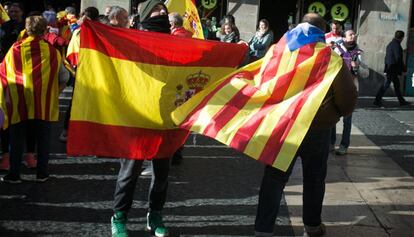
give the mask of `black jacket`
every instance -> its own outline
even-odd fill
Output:
[[[395,38],[387,45],[386,49],[385,64],[384,72],[389,73],[394,73],[400,75],[404,70],[405,72],[405,66],[403,60],[403,50],[401,46],[401,42]]]

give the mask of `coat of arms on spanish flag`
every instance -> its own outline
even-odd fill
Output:
[[[171,156],[184,142],[188,134],[187,130],[177,129],[171,118],[171,112],[200,90],[234,70],[241,62],[247,50],[246,46],[219,42],[177,37],[168,34],[117,28],[86,20],[82,25],[80,33],[80,46],[78,66],[74,91],[68,137],[67,151],[69,155],[95,155],[105,157],[117,157],[135,159],[165,158]]]
[[[184,129],[188,129],[213,138],[250,156],[255,159],[284,171],[288,168],[310,126],[312,121],[332,82],[342,66],[342,59],[334,53],[325,45],[324,32],[307,23],[303,23],[288,33],[275,45],[271,47],[264,58],[239,70],[208,87],[175,110],[172,115],[174,122]]]
[[[193,33],[193,38],[204,39],[203,31],[199,15],[195,4],[194,1],[190,0],[167,0],[165,4],[166,4],[167,7],[169,12],[176,12],[180,14],[183,18],[184,20],[183,27],[187,30]]]

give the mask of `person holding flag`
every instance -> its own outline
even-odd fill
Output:
[[[144,160],[120,159],[121,166],[119,171],[114,198],[114,214],[111,219],[112,233],[112,237],[123,237],[128,236],[126,227],[127,215],[132,206],[134,190],[139,176],[141,172],[141,168]],[[152,159],[152,166],[153,170],[149,198],[149,210],[147,214],[147,224],[146,229],[158,237],[164,237],[169,235],[169,231],[164,224],[161,212],[166,201],[168,182],[168,177],[170,165],[170,157],[164,157],[166,158]],[[168,18],[168,12],[166,7],[162,1],[158,0],[147,0],[138,7],[141,21],[139,26],[141,30],[158,32],[163,33],[170,33],[170,26]],[[123,26],[123,22],[128,23],[128,16],[126,11],[114,6],[109,15],[110,23],[114,26],[127,27],[127,23]]]

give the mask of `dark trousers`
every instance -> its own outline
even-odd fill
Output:
[[[121,211],[127,213],[131,208],[133,200],[133,197],[137,181],[141,171],[143,160],[136,160],[120,159],[120,165],[121,165],[118,176],[114,197],[114,211]],[[161,211],[166,201],[167,190],[168,186],[168,177],[170,165],[170,159],[152,159],[152,166],[153,170],[149,196],[149,206],[150,210]]]
[[[350,144],[350,139],[352,124],[352,113],[351,115],[343,117],[343,129],[342,136],[341,140],[340,145],[346,148],[348,148]],[[335,145],[336,141],[336,127],[335,125],[332,129],[331,134],[331,144],[334,145]]]
[[[400,83],[399,78],[397,73],[394,73],[390,72],[392,73],[387,73],[385,82],[384,83],[379,89],[376,95],[376,97],[375,101],[377,102],[381,102],[382,98],[386,91],[390,86],[391,82],[394,84],[394,88],[395,94],[397,97],[400,103],[406,102],[402,95],[400,89]]]
[[[297,153],[296,157],[289,168],[286,173],[270,166],[266,165],[259,194],[259,200],[255,224],[255,231],[265,233],[273,233],[275,223],[278,213],[283,191],[291,173],[297,156],[300,156],[302,160],[303,180],[303,221],[306,226],[317,226],[321,224],[321,215],[322,207],[325,191],[325,180],[327,172],[327,162],[329,154],[329,149],[331,129],[316,131],[309,131],[302,143]]]
[[[33,123],[29,123],[27,126],[26,143],[26,151],[32,153],[36,152],[35,151],[36,145],[36,137],[34,125]],[[1,135],[1,145],[2,153],[9,153],[10,139],[9,129],[5,129],[4,131],[3,129],[0,131]]]
[[[21,159],[24,152],[25,138],[27,135],[27,130],[30,125],[34,130],[35,137],[38,142],[37,151],[37,173],[47,173],[47,167],[49,159],[50,137],[51,123],[47,121],[39,120],[28,120],[14,124],[9,127],[10,141],[10,173],[20,175]]]

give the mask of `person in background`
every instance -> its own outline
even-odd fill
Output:
[[[335,52],[342,57],[344,62],[347,67],[351,72],[355,86],[358,91],[358,74],[362,59],[361,55],[363,50],[360,50],[356,42],[356,33],[352,30],[347,30],[344,37],[343,42],[335,47]],[[343,116],[343,129],[342,136],[339,148],[335,152],[336,155],[346,155],[350,142],[351,131],[352,123],[352,113],[347,116]],[[330,151],[335,150],[336,134],[336,126],[333,126],[331,134],[331,146]]]
[[[11,19],[3,24],[2,24],[1,28],[2,34],[1,32],[0,43],[0,61],[4,58],[5,54],[9,51],[10,47],[15,43],[20,33],[24,28],[25,27],[23,15],[24,14],[23,9],[20,4],[16,3],[10,3],[8,9],[8,14],[10,18]]]
[[[68,78],[69,74],[61,62],[61,56],[59,51],[45,41],[43,37],[47,29],[47,21],[41,16],[31,16],[26,19],[25,27],[28,35],[26,39],[16,42],[6,55],[4,60],[0,68],[1,72],[1,79],[8,82],[2,85],[6,96],[5,100],[7,105],[5,109],[12,107],[14,103],[24,104],[27,108],[26,111],[7,111],[8,115],[10,138],[10,169],[8,174],[2,177],[1,181],[7,183],[21,183],[20,173],[21,159],[24,148],[24,143],[28,126],[32,124],[36,136],[37,144],[37,169],[36,182],[45,182],[49,177],[48,166],[50,143],[51,122],[58,120],[59,111],[58,102],[58,96],[63,89]],[[40,98],[30,97],[26,97],[22,98],[17,101],[13,101],[6,97],[17,92],[11,92],[10,87],[20,87],[29,93],[42,95]],[[20,55],[18,60],[21,61],[21,67],[13,67],[13,68],[6,66],[17,62],[16,55]],[[11,74],[22,74],[23,83],[17,82]],[[51,74],[51,77],[42,77],[42,74],[35,73],[34,68],[38,68],[47,75]],[[49,87],[50,93],[42,93],[36,90],[43,90],[44,87]],[[32,87],[34,81],[38,81],[42,82],[41,86]],[[50,106],[37,106],[39,101],[40,105],[43,101]],[[32,58],[39,58],[38,62],[33,61]],[[57,81],[52,84],[50,80]],[[30,65],[29,69],[26,65]],[[7,70],[13,70],[13,72]]]
[[[330,25],[331,29],[331,31],[325,34],[325,38],[326,44],[328,44],[333,50],[335,46],[341,44],[343,39],[342,35],[341,24],[339,21],[335,20],[333,20]]]
[[[170,28],[171,32],[171,35],[187,38],[191,38],[193,33],[187,30],[183,27],[183,20],[182,16],[178,13],[177,12],[173,12],[169,14],[169,22],[171,26]]]
[[[232,28],[235,34],[235,40],[234,40],[236,43],[240,41],[240,33],[237,26],[236,25],[234,16],[230,14],[224,16],[220,23],[222,29],[224,24],[229,23],[232,25]],[[220,34],[224,33],[222,31],[218,31],[219,34]],[[219,38],[221,38],[220,35],[216,36]]]
[[[11,47],[17,40],[20,33],[25,27],[23,16],[23,11],[21,5],[16,3],[9,2],[5,4],[8,14],[10,18],[10,21],[6,22],[1,26],[0,43],[0,62],[1,62]],[[0,161],[0,170],[9,171],[10,163],[9,148],[10,144],[10,140],[9,129],[4,129],[2,128],[0,132],[1,136],[2,158]],[[30,164],[30,167],[35,166],[35,162],[34,158],[33,160],[28,160],[27,164]],[[31,156],[29,159],[34,157]]]
[[[391,42],[387,45],[386,50],[385,60],[384,73],[386,73],[386,79],[383,84],[379,89],[377,93],[373,104],[379,107],[383,107],[382,98],[386,91],[389,87],[392,81],[394,85],[394,90],[399,102],[400,106],[410,105],[410,103],[405,100],[401,93],[400,88],[400,81],[399,77],[405,72],[407,71],[406,65],[404,64],[403,57],[403,50],[401,46],[401,42],[403,41],[405,34],[403,31],[398,30],[395,33],[394,37]]]
[[[236,43],[238,42],[237,37],[235,30],[235,26],[232,23],[228,22],[226,23],[225,23],[221,26],[220,35],[220,40],[221,42],[232,43]]]
[[[120,159],[120,167],[116,183],[116,187],[114,195],[114,213],[111,218],[112,232],[112,237],[122,237],[129,236],[126,227],[128,213],[131,208],[136,184],[138,180],[145,157],[141,160]],[[168,181],[168,177],[170,166],[170,157],[151,159],[152,167],[152,180],[148,195],[149,201],[149,207],[147,215],[147,222],[146,229],[150,231],[157,237],[164,237],[169,235],[168,228],[164,226],[162,211],[167,197]],[[139,29],[146,31],[150,31],[170,34],[170,27],[167,9],[163,1],[157,0],[148,0],[139,4],[139,10],[140,20]],[[109,16],[110,22],[113,26],[122,27],[127,27],[128,23],[128,16],[125,10],[119,10],[114,7]],[[121,23],[125,21],[125,25]]]
[[[269,22],[265,19],[261,19],[259,22],[259,26],[255,34],[250,40],[248,43],[249,49],[250,62],[256,61],[257,60],[263,57],[266,53],[268,49],[273,42],[274,38],[273,37],[273,33],[269,28]]]

